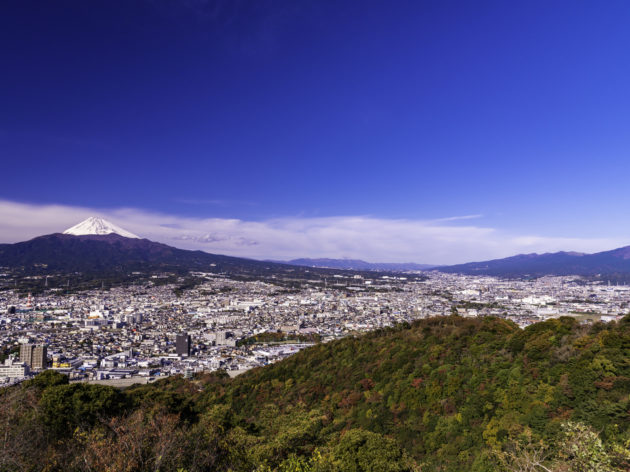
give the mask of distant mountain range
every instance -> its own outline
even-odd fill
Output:
[[[361,260],[353,259],[305,258],[301,258],[281,262],[292,265],[311,267],[336,269],[345,270],[389,271],[394,272],[427,270],[436,266],[432,265],[411,263],[372,263]]]
[[[381,271],[394,271],[398,272],[409,271],[435,270],[447,273],[458,273],[470,275],[486,275],[502,277],[537,277],[549,275],[576,275],[589,277],[594,276],[601,276],[608,279],[616,279],[630,281],[630,245],[617,249],[591,254],[572,252],[563,252],[539,254],[523,254],[501,259],[446,266],[409,263],[370,263],[362,260],[344,259],[330,259],[324,258],[316,259],[302,258],[284,262],[287,264],[312,267],[354,270]]]
[[[123,276],[135,272],[146,274],[168,272],[183,274],[193,271],[221,273],[233,276],[256,277],[276,277],[291,280],[323,278],[332,274],[327,269],[303,267],[268,261],[264,261],[213,254],[205,252],[180,249],[141,238],[105,220],[98,218],[90,218],[63,232],[41,236],[27,241],[11,244],[0,244],[0,268],[26,276],[64,273],[95,277],[106,276]]]
[[[630,245],[617,249],[591,254],[587,254],[572,252],[562,252],[539,254],[523,254],[501,259],[439,267],[435,269],[443,272],[454,273],[488,275],[503,277],[522,277],[529,276],[534,277],[550,275],[610,276],[622,276],[626,278],[630,276]]]
[[[90,218],[63,232],[37,237],[28,241],[11,244],[0,244],[0,267],[17,271],[24,275],[37,275],[57,273],[108,274],[171,272],[203,271],[248,276],[283,274],[287,277],[298,279],[311,278],[316,275],[325,276],[332,270],[345,270],[357,272],[382,271],[399,272],[429,270],[437,270],[442,272],[505,277],[535,277],[551,275],[601,276],[610,279],[630,281],[630,246],[592,254],[569,252],[519,255],[501,259],[446,266],[436,266],[412,263],[374,263],[352,259],[304,258],[287,261],[262,261],[181,249],[143,239],[105,220],[98,218]]]

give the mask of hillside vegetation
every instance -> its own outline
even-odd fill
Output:
[[[622,471],[630,468],[630,316],[617,323],[580,326],[571,318],[560,318],[520,329],[511,322],[495,318],[467,319],[455,316],[430,319],[311,347],[275,365],[250,371],[234,379],[216,373],[188,381],[178,377],[122,391],[97,385],[71,384],[61,375],[49,371],[20,386],[3,390],[0,409],[0,470],[215,471],[504,471]]]

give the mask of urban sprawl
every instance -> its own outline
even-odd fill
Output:
[[[571,315],[583,323],[618,320],[629,311],[630,287],[590,282],[574,277],[546,277],[533,280],[509,280],[428,272],[425,279],[385,273],[370,281],[358,275],[331,275],[324,286],[304,286],[299,289],[286,289],[264,281],[239,281],[215,274],[194,274],[205,281],[192,289],[178,292],[175,286],[155,283],[68,294],[53,290],[37,296],[29,296],[10,290],[0,291],[0,345],[5,359],[0,365],[0,385],[15,384],[48,367],[69,375],[71,381],[99,382],[122,386],[179,374],[189,377],[198,372],[223,370],[232,375],[280,360],[310,345],[421,318],[456,314],[465,317],[495,316],[510,319],[522,327],[551,318]]]

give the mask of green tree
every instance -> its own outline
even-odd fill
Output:
[[[338,444],[333,448],[332,457],[333,471],[338,472],[404,472],[413,470],[409,461],[403,452],[394,440],[372,432],[359,429],[352,429],[343,434]]]

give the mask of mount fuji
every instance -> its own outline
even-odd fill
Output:
[[[63,234],[68,234],[77,236],[86,235],[96,235],[117,234],[123,237],[141,239],[137,235],[125,230],[114,224],[104,219],[97,217],[91,217],[64,231]]]

